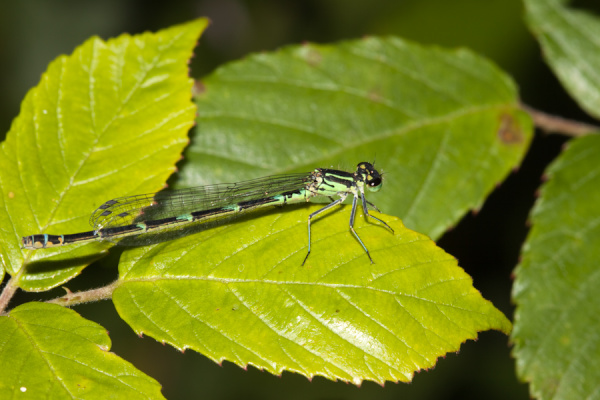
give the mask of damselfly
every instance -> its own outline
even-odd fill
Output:
[[[107,201],[91,214],[90,223],[95,230],[80,233],[60,235],[38,234],[22,237],[22,247],[28,249],[38,249],[99,240],[121,241],[125,238],[182,229],[192,224],[204,225],[220,221],[229,217],[268,206],[280,206],[294,203],[307,202],[316,197],[328,197],[332,202],[308,216],[308,251],[303,263],[305,263],[311,251],[311,220],[318,215],[343,202],[349,194],[353,195],[352,207],[350,215],[349,229],[361,245],[373,264],[373,260],[367,248],[353,227],[359,198],[365,215],[381,223],[393,232],[392,228],[385,222],[369,213],[368,205],[378,211],[377,207],[365,199],[365,187],[374,193],[382,188],[382,177],[371,163],[361,162],[354,173],[330,169],[318,168],[309,173],[299,174],[275,175],[237,183],[210,185],[151,194],[128,196]]]

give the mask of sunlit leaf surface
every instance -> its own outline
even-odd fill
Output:
[[[22,236],[40,233],[64,234],[91,230],[88,219],[93,210],[105,201],[118,196],[156,191],[161,189],[188,141],[187,132],[193,123],[195,108],[191,100],[192,81],[188,76],[187,63],[199,35],[206,25],[206,19],[157,32],[133,36],[125,35],[105,42],[97,38],[89,39],[69,56],[61,56],[51,63],[38,85],[29,91],[5,141],[0,148],[0,218],[1,222],[0,237],[3,265],[11,275],[19,273],[19,285],[26,290],[43,290],[69,280],[95,259],[106,245],[73,246],[34,252],[20,249]]]
[[[111,342],[105,329],[93,322],[86,320],[73,311],[57,305],[31,302],[20,306],[12,310],[9,315],[0,317],[0,399],[104,399],[108,398],[129,399],[158,399],[163,398],[160,392],[160,385],[153,379],[135,368],[129,363],[110,352]]]
[[[477,331],[493,329],[509,332],[511,323],[473,288],[471,278],[458,266],[455,259],[440,249],[425,236],[406,229],[398,219],[382,215],[396,233],[358,217],[357,232],[370,250],[375,263],[371,265],[364,251],[348,230],[349,207],[329,213],[313,224],[313,250],[306,264],[301,266],[307,250],[306,217],[319,206],[290,211],[277,210],[177,240],[126,252],[120,266],[121,284],[112,297],[120,314],[138,333],[143,333],[181,349],[191,348],[218,362],[227,360],[242,366],[250,364],[276,374],[284,370],[295,371],[309,377],[320,375],[357,384],[363,381],[410,381],[415,371],[432,367],[438,358],[458,349],[465,340],[477,338]]]

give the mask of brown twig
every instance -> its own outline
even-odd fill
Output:
[[[72,292],[68,289],[64,288],[67,293],[65,295],[52,300],[47,301],[48,303],[57,304],[69,307],[75,305],[96,301],[110,299],[114,290],[118,287],[120,283],[118,280],[108,285],[95,289],[77,292]]]
[[[6,285],[2,290],[0,294],[0,315],[4,315],[4,313],[8,305],[8,304],[18,288],[18,276],[14,276],[9,279]]]
[[[525,111],[529,113],[533,120],[536,127],[548,133],[554,133],[577,137],[583,136],[591,134],[596,134],[600,132],[600,127],[598,126],[567,119],[542,112],[524,104],[521,104],[521,108]]]

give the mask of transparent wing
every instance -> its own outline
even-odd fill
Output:
[[[107,201],[91,214],[90,223],[95,230],[126,225],[182,215],[197,211],[202,211],[227,207],[246,201],[256,200],[302,189],[314,179],[311,173],[275,175],[236,183],[228,183],[196,187],[170,191],[163,191],[152,194],[146,194],[121,197]]]

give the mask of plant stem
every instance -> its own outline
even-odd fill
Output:
[[[111,298],[114,291],[120,284],[118,280],[106,286],[95,289],[73,293],[68,288],[64,288],[67,293],[65,295],[52,300],[47,301],[47,303],[57,304],[69,307],[72,306],[85,303],[102,300],[106,300]]]
[[[579,137],[600,132],[600,127],[593,125],[567,119],[542,112],[522,103],[521,104],[521,108],[530,114],[534,122],[535,126],[548,133],[552,133],[563,134],[568,136]]]
[[[18,275],[14,275],[16,276],[11,277],[4,288],[0,294],[0,315],[3,315],[6,308],[8,304],[18,288],[18,285],[14,283],[18,280]]]

